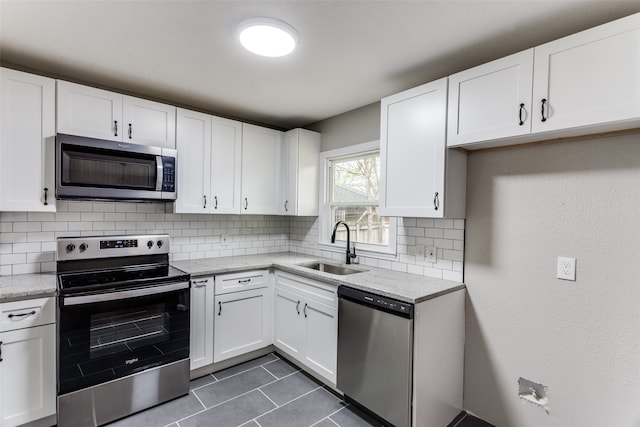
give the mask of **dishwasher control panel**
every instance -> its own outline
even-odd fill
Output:
[[[391,298],[343,286],[338,287],[338,294],[339,298],[344,298],[352,301],[388,312],[402,317],[411,318],[413,317],[413,304],[404,302]]]

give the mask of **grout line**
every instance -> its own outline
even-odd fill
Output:
[[[335,421],[331,418],[327,418],[327,419],[337,426],[340,427],[340,425]]]
[[[268,411],[253,419],[253,420],[257,422],[257,418],[261,417],[289,404],[321,388],[323,387],[319,386],[287,402],[286,402],[280,406],[272,409]]]
[[[219,381],[213,377],[213,381],[209,383],[196,387],[190,390],[191,391],[193,391],[201,389],[217,382]],[[213,376],[210,374],[208,374],[208,376]],[[198,380],[202,378],[204,378],[202,377],[200,378],[198,378]]]
[[[260,389],[257,390],[264,395],[268,400],[276,406],[277,409],[280,406],[276,403],[267,395]]]
[[[451,427],[456,427],[460,425],[464,419],[466,419],[468,415],[466,412],[465,415],[453,426]]]
[[[332,396],[337,400],[345,403],[345,407],[350,405],[348,404],[350,403],[345,402],[344,399],[341,398],[330,391],[324,386],[322,387],[324,391]]]
[[[280,379],[276,376],[266,368],[264,366],[264,365],[260,367],[263,369],[272,376],[277,379]]]
[[[192,391],[194,396],[195,396],[199,403],[201,404],[204,409],[206,409],[206,406],[197,395],[196,393]]]

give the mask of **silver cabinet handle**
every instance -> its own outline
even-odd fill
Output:
[[[129,123],[128,130],[128,135],[129,139],[132,139],[132,125],[133,124]]]
[[[209,280],[207,279],[203,279],[205,280],[194,280],[193,279],[192,284],[197,287],[201,287],[205,286],[206,282],[207,284]]]
[[[299,304],[300,306],[300,300],[298,300],[296,306],[296,310],[298,315],[300,315]]]
[[[221,316],[221,310],[222,306],[221,305],[221,301],[219,301],[219,307],[218,316]]]
[[[308,305],[306,302],[303,309],[303,311],[305,318],[309,317],[307,316],[307,312],[306,310],[308,306]]]
[[[434,209],[437,211],[439,208],[440,203],[439,200],[439,193],[437,192],[436,191],[433,202],[434,204]]]
[[[116,121],[118,120],[114,121],[114,136],[118,136],[118,121]]]

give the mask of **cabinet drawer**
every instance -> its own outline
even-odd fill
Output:
[[[269,270],[256,270],[246,272],[234,273],[219,275],[215,277],[215,295],[219,295],[229,293],[247,290],[267,287],[269,284]]]
[[[301,295],[310,300],[325,304],[331,307],[337,307],[337,287],[314,280],[278,271],[276,274],[276,285],[281,288]]]
[[[55,298],[50,297],[46,298],[32,299],[8,302],[0,304],[0,312],[1,316],[0,331],[7,331],[20,329],[47,324],[55,322]]]

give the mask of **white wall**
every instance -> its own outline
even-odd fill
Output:
[[[465,408],[499,427],[640,426],[640,134],[490,152],[471,153],[468,159],[467,215],[465,281],[467,286],[465,370]],[[518,400],[517,383],[519,376],[548,386],[550,413]],[[556,256],[577,257],[577,281],[556,280]]]
[[[377,102],[307,126],[307,128],[322,133],[322,142],[321,151],[327,151],[361,143],[379,140],[380,136],[380,102]]]

